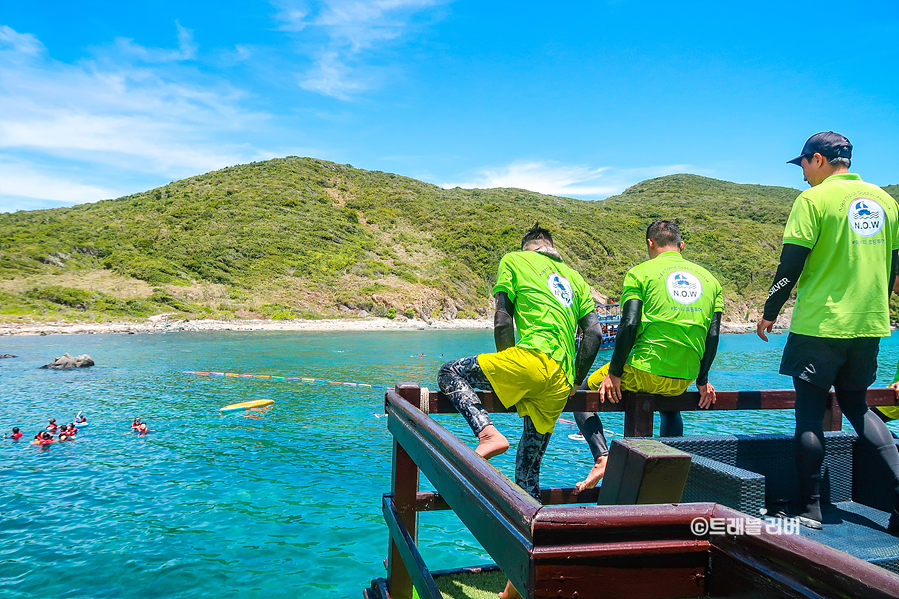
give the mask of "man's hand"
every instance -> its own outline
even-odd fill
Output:
[[[899,399],[899,381],[889,384],[888,388],[893,389],[897,399]]]
[[[598,389],[601,403],[603,403],[607,397],[611,403],[618,403],[621,397],[621,378],[610,374],[607,374],[602,381]]]
[[[762,317],[759,321],[757,327],[757,334],[763,341],[768,342],[768,338],[765,333],[771,333],[773,329],[775,322],[773,321],[766,320]]]
[[[703,409],[707,409],[716,402],[716,394],[713,386],[710,382],[704,385],[697,385],[700,395],[699,407]]]

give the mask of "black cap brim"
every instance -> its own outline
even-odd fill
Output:
[[[805,155],[801,155],[791,160],[787,161],[788,164],[794,164],[798,166],[801,166],[801,162],[804,156]]]

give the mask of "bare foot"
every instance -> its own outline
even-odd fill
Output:
[[[502,599],[523,599],[522,596],[512,584],[509,580],[506,587],[504,591],[497,595]]]
[[[478,435],[479,442],[475,452],[486,459],[502,454],[509,448],[509,444],[506,438],[500,433],[496,427],[492,425],[487,425]]]
[[[601,478],[603,478],[608,459],[608,455],[606,455],[598,458],[585,480],[578,482],[575,486],[577,493],[586,489],[590,489],[595,487]]]

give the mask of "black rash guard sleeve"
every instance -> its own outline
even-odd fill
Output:
[[[601,344],[602,338],[600,330],[600,323],[595,311],[592,311],[580,319],[578,324],[583,332],[583,336],[577,349],[575,361],[575,376],[574,387],[579,388],[584,380],[586,379],[593,364]]]
[[[764,307],[763,318],[768,321],[776,321],[781,309],[788,299],[803,269],[807,257],[812,249],[794,244],[784,244],[779,265],[775,275],[774,282],[769,290],[768,297]]]
[[[890,284],[888,294],[888,298],[895,286],[896,279],[899,269],[899,249],[892,251],[891,256]]]
[[[496,303],[496,308],[494,322],[494,334],[497,353],[515,345],[515,337],[514,316],[515,308],[514,303],[505,292],[500,292],[495,295]]]
[[[719,340],[720,325],[722,314],[721,312],[715,312],[712,317],[705,344],[705,350],[700,362],[700,370],[696,380],[697,385],[704,385],[708,383],[708,375],[712,364],[716,356]]]
[[[622,377],[624,370],[624,366],[634,345],[641,323],[642,301],[638,299],[630,299],[623,305],[621,319],[616,337],[614,351],[610,362],[609,373],[617,377]]]

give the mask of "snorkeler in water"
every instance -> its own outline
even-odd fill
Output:
[[[134,430],[138,430],[142,422],[140,417],[136,417],[133,421],[131,425],[131,429]]]
[[[50,418],[48,424],[45,428],[46,430],[54,432],[58,429],[58,427],[54,418]]]
[[[13,427],[12,432],[12,434],[8,437],[14,440],[17,440],[23,436],[23,435],[18,427]],[[4,438],[6,438],[6,435],[4,435]]]

